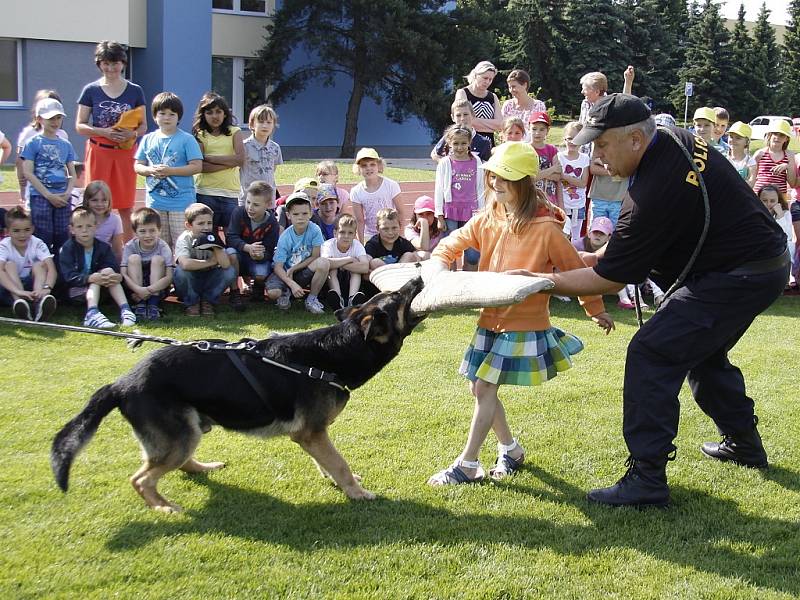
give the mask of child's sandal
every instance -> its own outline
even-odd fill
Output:
[[[485,472],[478,461],[466,461],[458,459],[449,467],[437,473],[428,479],[428,485],[435,486],[456,485],[482,482],[485,477]],[[461,467],[472,468],[477,469],[475,476],[471,478],[463,471]]]
[[[489,476],[494,480],[499,480],[515,474],[522,466],[525,460],[525,453],[524,448],[520,445],[515,440],[513,444],[508,447],[498,444],[498,457],[494,465],[489,472]],[[508,452],[517,447],[522,450],[522,454],[516,458],[511,457]]]

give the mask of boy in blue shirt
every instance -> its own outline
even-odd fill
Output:
[[[174,249],[178,238],[185,230],[185,209],[197,200],[193,175],[201,172],[203,155],[197,140],[190,134],[179,129],[178,124],[183,115],[183,106],[179,96],[169,92],[162,92],[155,96],[151,105],[152,115],[159,129],[144,136],[135,155],[134,171],[138,174],[146,177],[147,195],[147,206],[158,211],[161,219],[161,237]]]
[[[280,236],[274,255],[273,272],[267,280],[267,294],[269,298],[275,300],[279,308],[285,310],[290,307],[291,297],[302,298],[308,292],[305,302],[306,310],[314,314],[324,314],[324,307],[318,299],[318,295],[326,281],[330,266],[329,261],[325,258],[320,257],[321,246],[324,240],[321,230],[317,225],[310,221],[312,213],[311,200],[305,192],[299,191],[288,196],[285,207],[291,223]]]
[[[41,126],[41,133],[33,137],[25,146],[20,155],[23,160],[22,170],[25,177],[30,183],[30,205],[32,221],[38,237],[46,243],[54,254],[69,237],[70,209],[70,199],[76,176],[74,164],[76,157],[74,150],[70,143],[60,138],[57,134],[61,127],[65,114],[62,104],[57,99],[45,98],[35,106],[36,122]]]

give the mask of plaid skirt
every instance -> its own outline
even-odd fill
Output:
[[[564,371],[572,367],[571,356],[581,351],[584,346],[580,339],[553,326],[546,330],[525,332],[515,331],[498,333],[478,327],[471,343],[465,353],[459,372],[472,381],[479,379],[496,384],[523,385],[527,386],[538,385],[556,376],[559,371]]]

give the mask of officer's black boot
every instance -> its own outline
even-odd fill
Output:
[[[666,463],[674,459],[674,454],[654,459],[636,459],[631,456],[626,460],[627,472],[614,486],[592,490],[587,495],[588,500],[594,502],[611,506],[621,506],[642,507],[651,506],[664,507],[668,505],[670,500],[669,489],[666,478]]]
[[[752,428],[747,430],[723,435],[721,443],[711,442],[702,443],[701,450],[706,456],[722,461],[729,461],[741,466],[756,468],[768,468],[767,455],[757,428],[758,418],[754,416]]]

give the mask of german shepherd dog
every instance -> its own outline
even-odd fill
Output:
[[[424,286],[421,278],[414,279],[395,292],[379,294],[364,304],[335,312],[340,323],[313,331],[272,337],[254,342],[256,353],[238,354],[254,382],[249,382],[225,351],[203,351],[191,346],[168,346],[150,353],[122,377],[96,391],[82,412],[65,425],[53,440],[50,463],[60,489],[67,491],[70,466],[78,452],[90,441],[101,421],[116,407],[131,425],[143,451],[143,465],[129,480],[149,507],[169,513],[181,510],[157,492],[158,479],[177,468],[189,473],[205,472],[223,467],[221,462],[200,463],[193,456],[203,433],[213,425],[263,438],[286,434],[312,457],[323,475],[329,476],[351,499],[373,499],[375,494],[363,488],[329,438],[327,429],[349,400],[349,391],[365,384],[399,353],[404,339],[424,317],[410,311],[411,302]],[[337,375],[339,386],[263,362],[260,356],[285,364],[303,365]]]

